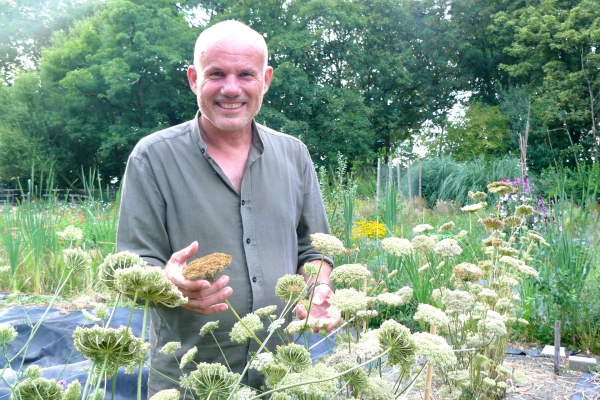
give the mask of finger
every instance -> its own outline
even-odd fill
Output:
[[[184,279],[179,287],[180,291],[181,291],[183,296],[188,297],[188,299],[202,299],[212,295],[224,289],[229,281],[229,276],[223,275],[212,284],[208,281],[202,280],[193,281]]]
[[[341,318],[339,317],[337,317],[325,327],[326,332],[330,332],[341,322]]]
[[[177,264],[181,264],[185,262],[190,258],[197,252],[198,248],[198,242],[194,241],[187,247],[177,252],[173,253],[169,261],[169,263],[173,262]]]
[[[215,305],[223,303],[233,292],[232,288],[226,287],[211,295],[198,298],[193,298],[189,299],[187,305],[193,308],[198,309],[207,309]]]
[[[295,309],[296,317],[301,320],[306,319],[308,316],[307,309],[306,311],[305,307],[300,304],[298,304]]]

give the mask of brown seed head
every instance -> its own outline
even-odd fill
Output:
[[[182,272],[183,276],[187,279],[192,280],[197,280],[204,279],[212,282],[217,274],[230,264],[232,259],[230,255],[222,253],[213,253],[197,259],[186,265]]]

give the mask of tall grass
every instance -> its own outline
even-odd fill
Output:
[[[466,162],[459,162],[452,160],[449,156],[425,160],[422,163],[422,193],[429,206],[434,206],[438,200],[449,201],[454,201],[462,205],[466,204],[469,191],[482,190],[489,183],[505,178],[512,179],[520,176],[520,168],[518,159],[506,157],[498,159],[486,160],[481,158]],[[401,186],[405,187],[407,177],[403,177]]]

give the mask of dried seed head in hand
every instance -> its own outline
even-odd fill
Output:
[[[232,258],[230,255],[222,253],[213,253],[190,262],[182,271],[184,278],[191,280],[195,280],[204,279],[212,282],[215,278],[216,274],[221,271],[231,263]]]

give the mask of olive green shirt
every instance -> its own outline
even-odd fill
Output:
[[[138,254],[148,263],[164,267],[172,254],[197,240],[200,248],[193,259],[216,252],[232,255],[232,263],[221,273],[230,276],[229,286],[234,290],[229,302],[241,317],[261,307],[276,304],[280,313],[284,304],[273,294],[277,280],[285,274],[295,274],[304,263],[323,257],[310,244],[309,234],[319,232],[329,233],[329,229],[314,167],[305,145],[295,138],[253,123],[253,138],[239,195],[218,165],[210,156],[201,137],[197,118],[191,121],[147,136],[138,143],[129,158],[124,179],[117,242],[118,251],[127,250]],[[219,320],[219,328],[215,334],[234,372],[241,372],[249,358],[249,352],[257,349],[253,342],[241,345],[230,342],[229,332],[236,319],[230,311],[212,316],[206,316],[181,308],[174,309],[157,307],[151,310],[150,342],[152,346],[150,358],[151,367],[177,380],[181,374],[177,360],[193,346],[199,347],[195,362],[225,362],[211,335],[199,337],[200,328],[208,321]],[[179,386],[151,371],[149,379],[149,397],[160,390]],[[182,342],[182,348],[176,354],[177,358],[159,352],[163,345],[172,341]],[[256,386],[260,379],[254,374],[250,374],[249,383]],[[188,372],[196,368],[191,362],[183,371]]]

